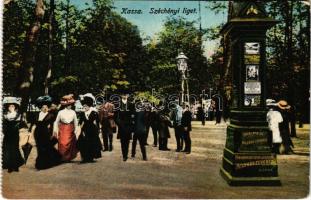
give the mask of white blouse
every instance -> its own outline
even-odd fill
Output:
[[[272,142],[275,143],[281,143],[282,141],[282,139],[279,128],[279,123],[283,122],[283,119],[281,113],[277,111],[270,110],[269,112],[268,110],[267,117],[268,125],[270,129],[272,132]]]
[[[5,116],[4,114],[4,118],[10,121],[16,120],[16,121],[20,120],[20,116],[17,115],[19,114],[15,111],[13,112],[8,112]]]
[[[54,123],[54,132],[58,133],[58,129],[59,123],[63,123],[68,124],[73,122],[74,126],[74,130],[76,133],[78,125],[77,115],[76,117],[76,112],[70,109],[69,109],[66,108],[60,111],[59,111],[56,119]]]
[[[43,119],[47,116],[48,112],[45,112],[45,113],[41,111],[40,110],[38,121],[43,121]]]

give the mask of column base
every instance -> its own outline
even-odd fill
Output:
[[[220,173],[230,186],[281,186],[281,182],[279,178],[280,177],[237,177],[231,176],[229,172],[227,172],[222,166],[220,169]]]

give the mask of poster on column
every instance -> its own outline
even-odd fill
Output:
[[[259,81],[259,65],[246,65],[246,81]]]
[[[261,94],[261,82],[245,82],[244,85],[244,94]]]
[[[245,54],[259,54],[260,52],[260,44],[257,42],[252,42],[248,43],[245,43],[245,47],[244,45],[245,50]]]
[[[247,64],[260,64],[260,54],[256,54],[252,55],[245,54],[244,57],[244,63]]]
[[[259,106],[260,104],[260,95],[245,95],[244,98],[244,106]]]

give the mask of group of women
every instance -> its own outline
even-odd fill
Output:
[[[99,133],[99,117],[97,111],[92,107],[94,103],[94,97],[90,95],[85,95],[82,102],[85,110],[78,119],[76,112],[71,108],[75,102],[73,95],[66,95],[60,101],[61,107],[59,113],[52,105],[52,99],[48,96],[39,97],[36,102],[37,105],[41,110],[36,117],[35,122],[29,127],[33,127],[29,130],[33,133],[37,149],[37,156],[35,164],[36,169],[46,169],[60,164],[64,162],[69,162],[75,158],[76,158],[78,151],[80,151],[82,161],[80,163],[94,162],[94,159],[101,157],[101,152],[102,148],[98,133]],[[3,144],[3,160],[2,169],[8,169],[8,172],[18,171],[19,167],[25,163],[19,149],[19,133],[21,117],[18,111],[20,103],[16,97],[5,97],[4,102],[5,112],[3,120],[3,131],[4,135]],[[77,141],[76,137],[79,124],[81,127],[81,132]],[[55,148],[56,143],[58,143],[58,149]]]

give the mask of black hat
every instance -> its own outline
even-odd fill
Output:
[[[116,92],[120,95],[125,95],[130,93],[131,92],[127,89],[123,88],[124,89],[118,89]]]
[[[82,102],[81,100],[82,105],[86,105],[85,104],[88,106],[93,106],[94,102],[94,101],[91,97],[87,96],[84,96]]]
[[[37,98],[35,102],[36,106],[38,106],[40,108],[44,105],[50,106],[52,102],[52,98],[50,96],[46,95],[47,96],[41,96]]]

